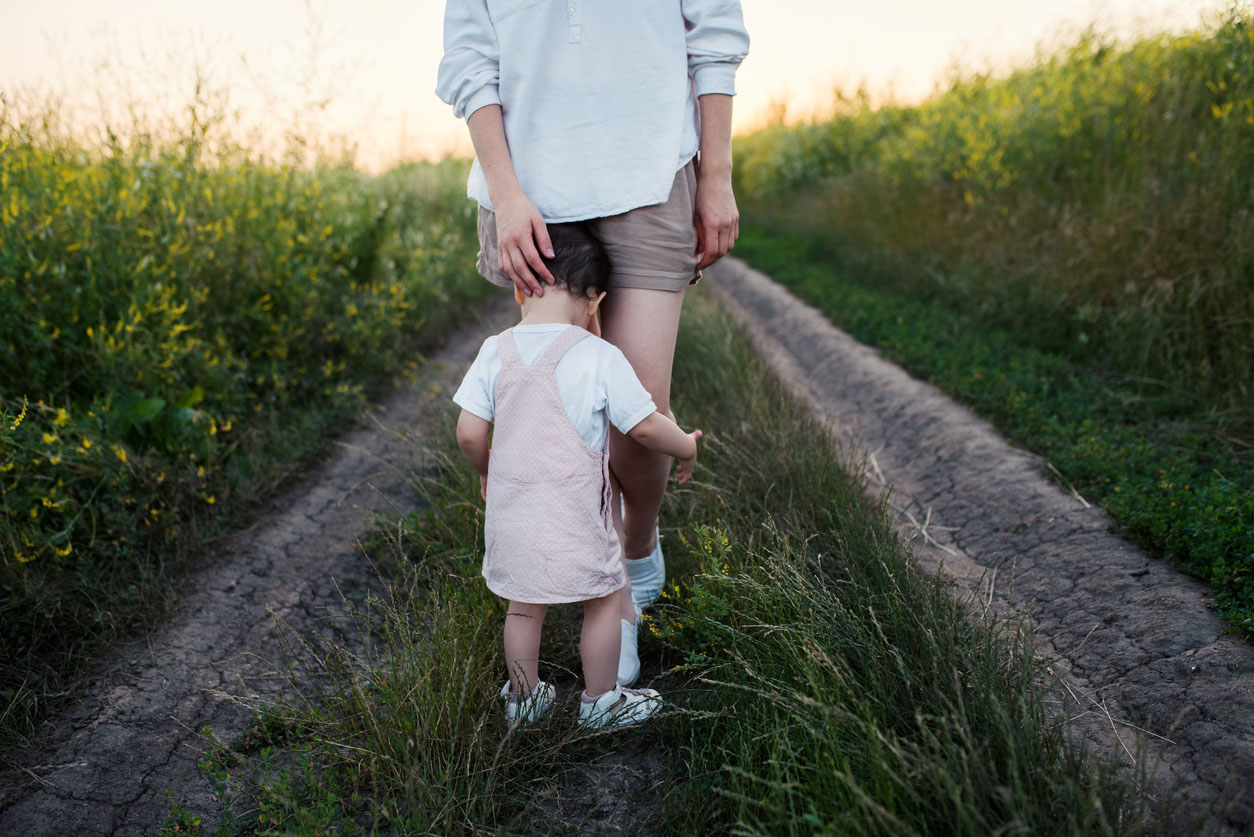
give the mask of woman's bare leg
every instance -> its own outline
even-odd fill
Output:
[[[675,344],[685,291],[676,292],[618,287],[607,296],[601,306],[603,337],[622,351],[660,411],[670,413],[669,399]],[[626,559],[646,557],[654,549],[657,520],[672,460],[666,456],[655,453],[611,429],[609,446],[611,466],[622,492],[624,509],[623,544]]]

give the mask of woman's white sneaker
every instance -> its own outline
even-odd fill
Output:
[[[655,548],[649,555],[638,559],[626,559],[626,565],[631,584],[631,593],[634,604],[641,609],[648,607],[658,599],[665,582],[665,563],[661,548],[660,531],[656,537]]]
[[[532,723],[550,711],[555,703],[556,695],[554,686],[541,681],[525,696],[520,699],[510,696],[510,683],[507,679],[499,694],[504,701],[506,718],[510,724],[520,720],[524,724]]]
[[[621,630],[620,657],[618,665],[617,682],[619,686],[632,686],[639,677],[641,669],[637,645],[637,623],[620,618]]]
[[[659,693],[652,689],[631,689],[616,685],[616,688],[599,696],[593,702],[581,699],[579,711],[579,724],[583,727],[597,729],[619,728],[634,726],[642,723],[661,708],[662,702]]]

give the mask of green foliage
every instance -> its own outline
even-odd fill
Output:
[[[1020,334],[989,327],[976,312],[961,311],[851,279],[844,270],[831,268],[822,248],[804,239],[772,236],[750,228],[737,251],[827,313],[839,326],[991,419],[1008,437],[1040,453],[1084,498],[1102,504],[1129,538],[1213,585],[1219,610],[1237,629],[1254,633],[1254,462],[1204,423],[1206,419],[1182,408],[1180,394],[1100,374],[1064,356],[1025,345]]]
[[[1013,439],[1044,455],[1068,483],[1106,508],[1129,538],[1213,584],[1219,609],[1239,630],[1254,631],[1254,356],[1254,250],[1254,17],[1240,4],[1199,32],[1149,37],[1124,45],[1093,31],[1005,77],[964,76],[920,105],[872,107],[865,99],[844,99],[830,119],[794,126],[777,125],[738,140],[742,200],[756,228],[739,248],[854,334],[979,411]]]
[[[55,132],[48,121],[19,122],[0,100],[0,423],[0,603],[6,658],[0,670],[0,731],[19,736],[82,658],[115,636],[153,624],[170,604],[175,570],[208,534],[235,521],[300,462],[310,459],[337,425],[357,414],[381,385],[416,372],[417,354],[485,291],[473,269],[474,237],[466,232],[472,217],[461,192],[464,163],[408,166],[373,179],[345,167],[305,169],[273,164],[225,146],[211,157],[195,136],[159,144],[144,137],[95,149]],[[13,426],[22,403],[30,404],[24,422]]]
[[[876,284],[977,314],[986,323],[1018,333],[1024,343],[1131,376],[1154,379],[1213,409],[1241,434],[1254,429],[1254,360],[1249,340],[1254,318],[1254,111],[1254,17],[1240,4],[1199,32],[1149,37],[1125,45],[1094,30],[1001,79],[984,74],[963,76],[922,104],[872,107],[865,98],[844,98],[831,118],[793,126],[777,125],[737,140],[738,186],[746,216],[824,239],[850,271]]]

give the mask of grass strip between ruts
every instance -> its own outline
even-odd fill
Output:
[[[1254,636],[1254,466],[1248,454],[1238,456],[1232,444],[1204,426],[1204,416],[1181,416],[1178,407],[1158,405],[1138,383],[1098,374],[1077,362],[1026,344],[1015,335],[983,323],[978,312],[955,310],[938,300],[901,293],[857,277],[858,272],[843,267],[835,248],[811,236],[776,235],[762,227],[749,227],[738,244],[736,253],[827,314],[837,325],[981,414],[1012,440],[1042,455],[1066,484],[1107,509],[1127,538],[1213,585],[1217,609],[1237,629]]]
[[[642,729],[599,736],[580,735],[566,706],[533,728],[506,730],[496,694],[503,676],[500,642],[501,606],[479,578],[482,516],[477,480],[457,454],[451,433],[423,474],[426,509],[378,529],[368,548],[402,556],[389,596],[360,617],[365,652],[293,636],[293,661],[305,677],[290,705],[261,714],[243,739],[211,749],[202,765],[218,782],[231,833],[378,833],[573,831],[587,824],[552,819],[564,787],[595,758],[626,742],[653,752],[667,774],[651,810],[647,792],[623,802],[654,813],[640,827],[651,833],[837,834],[1140,833],[1149,814],[1126,781],[1081,753],[1044,709],[1030,637],[972,615],[940,583],[922,576],[882,510],[868,504],[829,436],[796,402],[700,291],[689,301],[681,331],[673,391],[680,424],[706,431],[696,480],[669,496],[662,527],[671,583],[642,630],[641,655],[673,711]],[[557,608],[546,631],[540,675],[572,691],[578,681],[577,608]]]

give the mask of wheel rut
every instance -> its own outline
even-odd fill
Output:
[[[1057,683],[1050,698],[1071,729],[1100,754],[1131,764],[1140,742],[1147,748],[1149,791],[1169,789],[1179,796],[1173,824],[1184,828],[1198,821],[1205,833],[1254,834],[1254,644],[1227,633],[1227,625],[1209,608],[1209,588],[1119,538],[1103,510],[1046,478],[1042,458],[1011,446],[990,424],[836,328],[824,315],[741,261],[727,257],[712,270],[709,284],[775,370],[833,431],[865,476],[869,493],[887,497],[901,531],[910,539],[922,567],[951,577],[958,593],[1008,619],[1025,613]]]
[[[205,547],[199,568],[185,577],[175,616],[154,634],[119,644],[91,664],[86,697],[49,722],[31,747],[6,753],[0,768],[0,834],[142,835],[154,833],[169,814],[171,799],[202,815],[211,831],[222,814],[208,779],[196,767],[207,746],[199,730],[211,726],[219,740],[230,740],[243,731],[251,704],[261,703],[287,692],[277,619],[298,635],[336,631],[345,625],[344,599],[359,600],[382,585],[358,543],[377,510],[402,514],[419,504],[408,479],[431,434],[440,433],[447,400],[487,334],[506,328],[517,310],[504,296],[455,332],[428,360],[414,385],[395,391],[340,437],[328,458],[275,498],[249,528]]]

